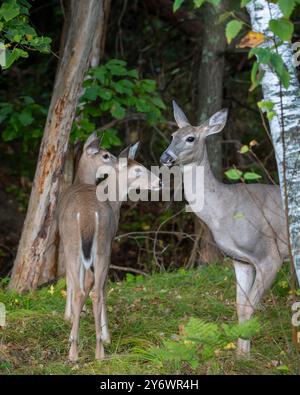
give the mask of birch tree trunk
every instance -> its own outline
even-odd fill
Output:
[[[27,213],[9,287],[21,292],[26,290],[36,288],[39,284],[56,277],[56,264],[58,252],[57,227],[55,216],[58,196],[68,145],[68,141],[83,80],[88,67],[90,63],[94,37],[103,12],[103,0],[88,0],[82,1],[70,0],[70,20],[66,35],[64,52],[60,61],[41,146]],[[52,272],[46,270],[42,268],[52,268]]]
[[[281,88],[280,82],[276,74],[267,66],[263,66],[265,73],[262,81],[262,85],[264,100],[273,102],[276,115],[270,122],[270,128],[276,156],[281,190],[284,203],[288,216],[289,230],[291,247],[295,269],[299,284],[300,284],[300,177],[300,132],[299,128],[300,124],[300,88],[295,69],[293,65],[293,51],[290,43],[286,42],[278,47],[278,52],[282,57],[291,77],[289,89]],[[269,27],[269,23],[270,19],[277,19],[283,16],[278,5],[269,2],[265,0],[253,0],[247,5],[247,9],[250,15],[252,27],[254,31],[263,33],[267,37],[271,39],[260,46],[265,47],[274,47],[274,36]]]

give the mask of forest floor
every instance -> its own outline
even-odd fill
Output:
[[[254,336],[251,360],[236,360],[234,346],[217,354],[213,362],[210,360],[201,362],[196,369],[185,363],[178,364],[166,363],[161,364],[157,360],[149,358],[149,351],[154,346],[160,346],[164,340],[173,339],[190,317],[199,317],[207,322],[222,323],[236,323],[234,273],[229,262],[222,265],[212,265],[189,271],[181,270],[171,273],[156,274],[146,277],[128,275],[126,281],[108,284],[108,309],[110,326],[112,337],[112,344],[106,347],[106,361],[94,361],[95,332],[90,302],[88,304],[88,312],[81,318],[80,339],[80,359],[76,364],[67,361],[70,324],[65,322],[63,318],[65,299],[65,284],[62,279],[56,284],[22,296],[6,291],[6,281],[2,281],[0,292],[0,301],[5,303],[7,311],[7,325],[0,333],[0,374],[173,374],[177,373],[190,374],[297,374],[297,356],[291,344],[291,300],[287,279],[287,269],[279,273],[278,278],[271,292],[266,296],[257,316],[262,329]]]

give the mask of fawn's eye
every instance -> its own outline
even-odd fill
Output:
[[[191,136],[187,138],[186,141],[190,143],[192,143],[195,139],[195,137]]]
[[[109,155],[108,154],[104,154],[103,157],[103,159],[108,160],[109,159]]]

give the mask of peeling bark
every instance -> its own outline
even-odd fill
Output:
[[[82,84],[85,74],[90,63],[93,43],[96,31],[103,14],[103,0],[90,0],[80,1],[70,0],[70,16],[69,25],[65,32],[65,46],[56,77],[53,93],[40,150],[37,167],[30,198],[29,205],[19,246],[9,286],[19,292],[35,288],[40,284],[54,278],[56,274],[57,246],[57,227],[55,219],[55,214],[68,144],[69,137]]]
[[[276,114],[270,123],[270,128],[277,161],[281,191],[283,199],[288,215],[289,228],[291,247],[296,273],[300,284],[300,176],[300,164],[299,160],[300,156],[300,121],[299,117],[300,111],[300,87],[295,68],[293,65],[293,51],[290,43],[286,42],[276,48],[278,52],[281,55],[289,71],[291,78],[290,85],[288,89],[281,88],[280,82],[276,74],[267,66],[263,66],[265,73],[262,83],[264,100],[273,102]],[[265,0],[253,0],[247,5],[247,9],[250,15],[253,30],[262,33],[270,39],[261,46],[266,47],[270,47],[274,46],[273,35],[269,28],[269,23],[270,19],[277,19],[283,16],[280,9],[277,4],[270,3]]]

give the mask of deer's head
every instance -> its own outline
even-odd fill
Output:
[[[136,153],[138,149],[139,143],[136,143],[135,145],[128,147],[121,152],[118,158],[119,162],[119,175],[124,174],[126,170],[127,184],[128,192],[139,189],[142,190],[159,190],[161,187],[161,182],[158,176],[154,174],[144,166],[136,161],[135,160]]]
[[[108,151],[100,147],[101,142],[102,138],[97,136],[96,131],[90,135],[84,145],[82,154],[79,162],[78,169],[76,177],[76,181],[89,184],[95,184],[96,180],[96,174],[99,168],[103,166],[108,167],[115,167],[117,162],[117,158]]]
[[[190,124],[184,113],[174,100],[173,103],[174,117],[179,129],[172,134],[172,140],[168,148],[162,153],[160,160],[161,163],[169,167],[176,164],[184,165],[189,163],[198,162],[202,160],[205,150],[205,141],[207,136],[221,132],[225,125],[227,120],[228,110],[224,109],[216,113],[203,124],[199,126],[195,127]]]

